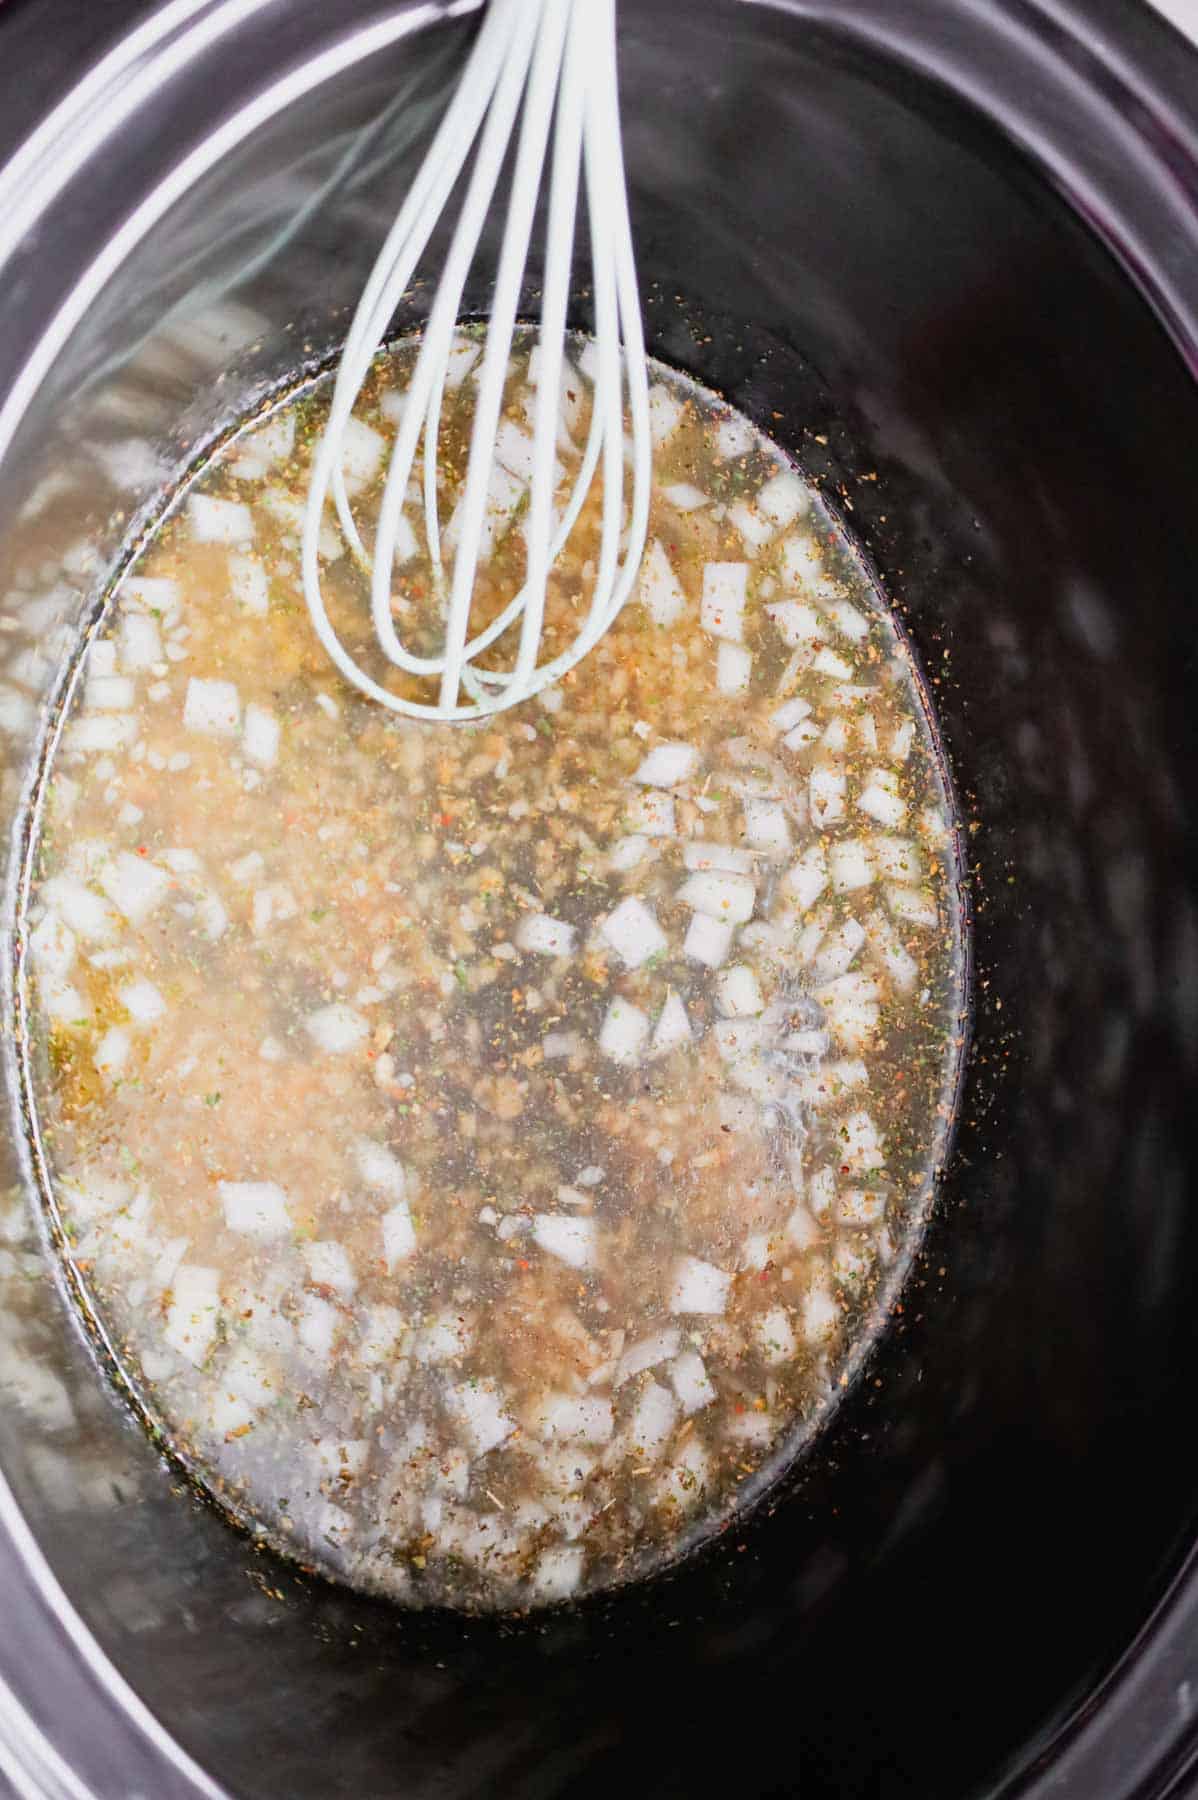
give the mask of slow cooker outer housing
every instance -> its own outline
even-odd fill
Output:
[[[1,1544],[0,1719],[19,1792],[278,1795],[702,1793],[957,1797],[1014,1791],[1091,1800],[1183,1790],[1191,1749],[1198,1615],[1188,1563],[1198,1484],[1191,1416],[1196,1344],[1193,1108],[1198,996],[1193,610],[1198,342],[1198,171],[1194,54],[1133,5],[623,0],[621,56],[640,262],[651,346],[744,404],[825,484],[871,552],[929,673],[962,801],[974,902],[976,1024],[954,1166],[902,1313],[815,1455],[754,1519],[662,1582],[526,1624],[400,1616],[280,1568],[186,1496],[109,1399],[14,1208],[5,1213],[0,1378]],[[330,345],[467,39],[448,6],[225,0],[148,14],[162,30],[24,170],[27,232],[0,275],[0,399],[27,393],[0,468],[0,512],[20,507],[47,463],[134,439],[168,456],[204,440],[239,402]],[[269,83],[365,29],[402,15],[413,32],[347,64],[202,172],[108,273],[38,385],[21,382],[49,320],[164,175]],[[49,507],[39,575],[69,624],[86,602],[70,526]],[[72,11],[28,3],[0,33],[9,80],[55,30],[71,55]],[[146,95],[52,194],[87,126],[150,70]],[[16,813],[30,750],[10,707],[8,812]]]

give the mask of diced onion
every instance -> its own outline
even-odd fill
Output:
[[[707,1374],[705,1366],[701,1358],[695,1351],[685,1351],[671,1365],[669,1372],[671,1383],[681,1403],[684,1414],[689,1416],[711,1404],[717,1397],[717,1391]]]
[[[712,636],[737,642],[743,639],[749,565],[743,562],[709,562],[704,565],[700,615],[701,627]]]
[[[662,545],[655,539],[650,542],[645,552],[638,580],[640,598],[654,623],[663,628],[671,626],[682,617],[687,605],[685,593]]]
[[[516,935],[517,945],[528,953],[555,957],[568,955],[573,952],[576,935],[574,926],[545,914],[530,914],[522,919]]]
[[[592,1218],[560,1214],[540,1214],[535,1217],[533,1225],[533,1238],[540,1248],[572,1268],[581,1269],[595,1266],[597,1239],[596,1221]]]
[[[184,706],[183,721],[185,729],[199,733],[216,736],[235,736],[240,728],[240,700],[237,688],[232,682],[218,679],[204,679],[193,677],[188,682]]]
[[[615,997],[609,1007],[599,1035],[599,1049],[610,1059],[625,1066],[633,1066],[640,1061],[650,1032],[650,1021],[647,1013],[621,997]]]
[[[635,781],[647,786],[663,788],[674,788],[686,782],[697,766],[699,758],[697,750],[688,744],[673,742],[664,742],[655,746],[644,759],[633,777]]]
[[[685,1006],[678,994],[671,989],[655,1026],[651,1046],[653,1055],[660,1056],[692,1041],[692,1030]]]
[[[718,1004],[725,1015],[732,1018],[751,1016],[761,1013],[764,1007],[764,1001],[756,972],[746,964],[738,964],[724,970],[718,979],[716,988]]]
[[[628,968],[637,968],[652,956],[661,954],[667,947],[668,941],[652,910],[637,897],[630,895],[620,902],[603,922],[600,934]]]
[[[227,1229],[263,1240],[268,1240],[289,1233],[292,1228],[286,1193],[278,1184],[268,1181],[238,1182],[220,1181],[217,1186]]]
[[[733,1277],[708,1262],[685,1254],[674,1263],[668,1301],[670,1313],[688,1315],[718,1315],[725,1311]]]
[[[752,916],[756,898],[756,884],[751,878],[733,873],[713,870],[692,873],[679,891],[679,899],[693,910],[732,925],[744,923]]]
[[[683,942],[684,955],[690,959],[711,968],[719,967],[725,960],[731,949],[734,933],[732,925],[699,912],[694,912]]]

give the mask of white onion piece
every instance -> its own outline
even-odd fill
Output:
[[[183,721],[185,729],[206,735],[219,736],[235,736],[240,728],[240,698],[235,684],[224,680],[191,677],[188,683],[184,704]]]
[[[737,531],[753,554],[770,541],[777,529],[776,525],[747,502],[740,501],[730,507],[727,514],[728,521]]]
[[[801,1251],[806,1251],[812,1248],[818,1240],[819,1234],[818,1228],[807,1207],[800,1203],[794,1207],[787,1221],[787,1238]]]
[[[672,794],[658,789],[651,788],[631,796],[625,812],[624,821],[630,831],[644,838],[654,839],[673,836],[676,829],[675,801]]]
[[[443,1313],[426,1322],[416,1337],[412,1350],[413,1359],[423,1366],[438,1365],[457,1360],[466,1355],[472,1344],[473,1332],[469,1322],[458,1314]]]
[[[701,627],[712,636],[737,642],[743,639],[749,565],[744,562],[709,562],[704,565],[700,615]]]
[[[199,1367],[204,1361],[215,1337],[220,1307],[218,1271],[214,1268],[182,1264],[175,1273],[163,1336],[167,1345]]]
[[[780,570],[782,578],[791,587],[804,588],[819,584],[824,575],[824,563],[821,550],[812,537],[797,532],[785,540],[781,547]]]
[[[723,1018],[715,1022],[713,1029],[713,1037],[719,1054],[724,1062],[735,1063],[758,1049],[765,1039],[765,1023],[757,1017],[739,1018]]]
[[[813,607],[794,601],[784,601],[768,604],[765,608],[766,614],[777,628],[785,643],[793,648],[809,648],[818,643],[825,633],[825,625],[821,616]]]
[[[117,909],[132,924],[141,924],[163,903],[170,886],[170,878],[167,872],[149,860],[126,852],[120,852],[100,871],[99,884]]]
[[[872,951],[900,992],[908,994],[915,990],[919,979],[919,968],[916,961],[903,946],[886,920],[880,913],[873,913],[866,922],[867,940]]]
[[[851,682],[855,672],[853,665],[838,653],[825,646],[817,652],[812,664],[813,672],[824,675],[833,680],[840,682]]]
[[[358,1351],[360,1359],[368,1366],[389,1362],[394,1354],[403,1326],[403,1319],[398,1309],[388,1305],[373,1305],[367,1309]]]
[[[580,1585],[584,1566],[584,1551],[575,1546],[557,1546],[542,1553],[532,1578],[532,1586],[539,1599],[549,1602],[564,1600],[570,1597]]]
[[[692,839],[683,844],[684,865],[688,871],[718,870],[732,873],[751,874],[754,867],[754,860],[751,854],[740,847],[720,844],[700,839]]]
[[[118,626],[121,666],[130,673],[145,671],[164,659],[157,620],[151,616],[136,612],[122,611]]]
[[[770,722],[777,731],[785,733],[790,731],[812,713],[811,703],[802,697],[796,696],[783,702],[770,716]]]
[[[230,583],[235,602],[246,613],[252,616],[266,616],[269,603],[269,584],[265,565],[256,557],[246,552],[230,552],[228,560]]]
[[[730,413],[718,420],[714,429],[714,438],[718,455],[725,460],[732,460],[745,455],[754,449],[757,440],[754,429],[746,419],[736,413]]]
[[[922,881],[925,871],[925,858],[913,840],[878,833],[871,841],[880,876],[883,880],[903,885],[917,885]]]
[[[380,433],[357,418],[351,417],[345,422],[340,439],[341,452],[340,467],[347,496],[352,497],[363,491],[377,475],[387,445]]]
[[[757,798],[746,798],[744,804],[744,836],[749,846],[769,856],[785,855],[791,849],[791,835],[785,807],[779,801]]]
[[[687,1315],[719,1315],[725,1311],[733,1277],[708,1262],[685,1254],[674,1263],[669,1292],[669,1309],[671,1313]]]
[[[447,1389],[445,1397],[446,1409],[461,1431],[472,1454],[480,1457],[500,1445],[515,1432],[518,1426],[506,1408],[506,1399],[491,1380],[478,1380],[460,1383]]]
[[[796,1338],[789,1316],[782,1307],[774,1307],[757,1321],[756,1336],[762,1360],[769,1366],[778,1367],[793,1359],[797,1348]]]
[[[601,936],[628,968],[637,968],[652,956],[659,955],[667,948],[668,940],[653,911],[633,894],[620,901],[600,926]]]
[[[805,749],[818,739],[820,732],[818,724],[813,720],[808,719],[801,722],[788,732],[783,739],[784,747],[797,754]]]
[[[243,731],[243,747],[247,758],[262,768],[273,768],[277,761],[280,738],[280,726],[277,717],[267,709],[254,702],[246,707]]]
[[[138,736],[138,722],[132,715],[114,714],[82,716],[70,726],[67,736],[67,747],[72,750],[90,754],[103,754],[115,752],[133,742]]]
[[[888,905],[896,917],[906,922],[926,928],[935,928],[939,922],[937,909],[934,901],[918,889],[891,884],[885,891]]]
[[[575,928],[570,924],[545,914],[530,914],[522,919],[516,934],[518,947],[528,953],[556,957],[571,955],[574,949],[576,937]]]
[[[623,837],[613,844],[608,857],[608,866],[614,873],[625,873],[640,865],[644,860],[650,849],[649,837],[641,832]]]
[[[840,1322],[841,1316],[839,1305],[830,1290],[824,1282],[816,1280],[804,1298],[801,1313],[803,1335],[809,1343],[821,1344],[827,1341]]]
[[[731,949],[734,933],[733,926],[703,913],[694,912],[684,939],[683,950],[686,957],[709,968],[717,968],[725,961]]]
[[[117,991],[117,998],[135,1022],[141,1025],[151,1025],[164,1015],[166,1004],[159,990],[148,979],[141,979]]]
[[[645,552],[638,580],[640,597],[653,622],[660,627],[670,627],[682,617],[687,605],[685,593],[663,546],[657,539],[651,541]]]
[[[407,1259],[415,1252],[417,1241],[410,1209],[406,1200],[400,1200],[385,1213],[380,1221],[383,1244],[383,1254],[388,1271],[392,1272],[398,1263]]]
[[[620,997],[616,997],[609,1006],[599,1036],[599,1047],[603,1054],[623,1066],[633,1066],[640,1061],[650,1032],[650,1021],[648,1015],[636,1006]]]
[[[656,1498],[658,1503],[671,1509],[695,1510],[705,1498],[710,1481],[710,1464],[706,1449],[698,1437],[690,1436],[679,1448],[670,1466],[663,1474],[658,1484]]]
[[[363,1183],[375,1193],[384,1193],[390,1201],[403,1201],[407,1192],[407,1173],[398,1157],[380,1143],[374,1143],[368,1138],[360,1138],[353,1151]]]
[[[892,770],[878,768],[871,771],[865,787],[857,798],[857,808],[891,829],[899,829],[907,817],[907,805],[898,789],[898,777]]]
[[[655,746],[642,761],[633,778],[637,782],[647,786],[663,788],[674,788],[686,782],[697,766],[699,758],[697,750],[686,743],[664,742]]]
[[[274,1182],[236,1182],[220,1181],[217,1186],[227,1228],[264,1241],[290,1233],[292,1226],[285,1190]]]
[[[844,1119],[838,1129],[839,1146],[837,1152],[840,1164],[856,1174],[873,1174],[880,1170],[885,1158],[884,1143],[872,1117],[865,1109],[859,1109]]]
[[[868,975],[858,972],[840,975],[816,989],[815,998],[823,1009],[828,1026],[839,1042],[849,1049],[859,1049],[868,1044],[876,1034],[880,1022],[879,992],[877,983]]]
[[[869,623],[865,615],[847,600],[836,600],[829,603],[826,608],[827,615],[841,634],[852,641],[861,641],[869,634]]]
[[[889,754],[892,759],[899,762],[905,762],[909,756],[915,739],[915,725],[913,720],[905,720],[895,730],[889,746]]]
[[[819,826],[827,825],[842,817],[845,809],[846,779],[843,769],[839,764],[829,762],[817,764],[811,771],[809,781],[809,792],[812,817]]]
[[[95,1046],[93,1057],[94,1064],[98,1071],[109,1079],[114,1080],[125,1066],[132,1051],[133,1045],[129,1034],[123,1027],[113,1026],[106,1031]]]
[[[680,1330],[671,1326],[658,1329],[625,1350],[616,1367],[612,1385],[616,1389],[635,1376],[677,1355],[680,1343]]]
[[[96,711],[126,711],[135,704],[135,684],[126,676],[92,674],[87,682],[84,697],[85,706]]]
[[[721,1010],[727,1017],[736,1018],[751,1016],[761,1013],[764,1008],[764,1001],[756,972],[746,964],[738,964],[724,970],[719,977],[716,985],[717,1001]]]
[[[611,1440],[614,1428],[611,1400],[597,1395],[572,1396],[564,1394],[549,1394],[532,1408],[531,1420],[533,1432],[547,1441],[565,1443],[606,1444]]]
[[[678,1420],[679,1412],[678,1402],[669,1389],[654,1381],[649,1381],[638,1399],[627,1428],[628,1439],[632,1453],[639,1461],[656,1459],[662,1454],[672,1435]]]
[[[650,388],[648,398],[649,428],[653,446],[658,447],[671,437],[681,422],[683,414],[683,402],[670,388],[661,383],[655,383]]]
[[[596,1260],[597,1238],[596,1222],[593,1218],[559,1214],[539,1214],[533,1220],[533,1238],[540,1248],[572,1268],[579,1269],[594,1267]]]
[[[251,511],[247,504],[194,493],[189,499],[187,508],[192,535],[199,542],[245,545],[253,541],[254,531]]]
[[[718,692],[729,697],[748,692],[751,683],[753,659],[751,653],[742,645],[727,641],[721,641],[717,650],[716,687]]]
[[[854,1229],[876,1228],[885,1218],[887,1197],[883,1189],[846,1189],[840,1193],[838,1207],[838,1221],[842,1226]]]
[[[361,1014],[342,1002],[334,1002],[310,1015],[304,1020],[305,1028],[315,1044],[326,1054],[343,1055],[360,1048],[369,1035],[369,1023]]]
[[[847,1089],[868,1084],[868,1073],[864,1062],[858,1059],[846,1059],[826,1063],[818,1070],[800,1080],[797,1085],[800,1099],[815,1110],[821,1110],[840,1101]]]
[[[691,1043],[693,1036],[685,1005],[677,993],[671,989],[654,1028],[651,1049],[654,1056],[666,1054],[674,1049]]]
[[[301,1250],[308,1268],[309,1280],[318,1287],[327,1287],[344,1296],[352,1295],[356,1291],[357,1279],[347,1252],[341,1244],[330,1240],[317,1240],[303,1245]]]
[[[783,468],[765,482],[756,496],[756,504],[770,518],[779,529],[785,529],[799,516],[806,513],[810,504],[810,497],[800,478],[788,468]]]
[[[817,981],[828,981],[849,971],[865,940],[865,930],[858,920],[850,917],[843,920],[830,931],[820,948],[814,971]]]
[[[752,916],[756,898],[756,884],[751,878],[727,871],[695,871],[679,890],[679,899],[693,910],[732,925],[744,923]]]
[[[853,891],[871,884],[875,876],[868,846],[861,839],[850,839],[831,844],[828,854],[828,867],[831,884],[836,891],[843,892]]]
[[[805,850],[784,877],[784,887],[793,894],[800,909],[805,911],[812,907],[828,885],[828,873],[826,856],[821,846],[815,844]]]
[[[684,1414],[689,1416],[711,1404],[717,1397],[717,1390],[711,1381],[701,1358],[695,1351],[685,1351],[675,1359],[669,1371],[671,1383],[681,1403]]]
[[[73,964],[76,952],[76,937],[67,925],[49,909],[29,937],[29,949],[40,978],[60,981],[65,978]]]

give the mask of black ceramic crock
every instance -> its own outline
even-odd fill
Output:
[[[22,1198],[18,1115],[0,1217],[0,1763],[19,1795],[124,1800],[612,1796],[1122,1800],[1191,1792],[1198,1695],[1195,1379],[1198,1374],[1198,880],[1193,837],[1198,801],[1198,58],[1169,28],[1129,0],[622,0],[620,77],[650,347],[752,413],[821,482],[870,553],[924,661],[960,797],[972,890],[974,1029],[954,1161],[902,1308],[823,1440],[758,1512],[664,1579],[523,1622],[408,1615],[300,1577],[258,1553],[187,1493],[113,1401],[55,1285]],[[155,8],[12,0],[0,34],[9,169],[0,178],[0,561],[38,518],[38,557],[0,570],[5,832],[18,833],[42,686],[159,472],[290,372],[330,350],[476,23],[468,0],[181,0]],[[56,467],[76,483],[68,506],[42,480]]]

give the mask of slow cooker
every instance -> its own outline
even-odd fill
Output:
[[[1198,1373],[1198,856],[1198,639],[1193,616],[1198,546],[1198,55],[1134,0],[621,0],[620,52],[627,153],[650,349],[724,393],[794,454],[866,547],[923,663],[960,800],[971,921],[973,1029],[953,1157],[903,1302],[821,1438],[755,1510],[670,1573],[573,1607],[489,1620],[404,1612],[276,1563],[202,1504],[118,1404],[59,1286],[23,1181],[24,1120],[11,1102],[0,1225],[0,1766],[14,1794],[104,1800],[198,1796],[768,1795],[1117,1800],[1193,1792],[1198,1751],[1198,1471],[1192,1385]],[[0,532],[0,706],[7,855],[18,862],[43,695],[108,566],[171,470],[271,388],[330,354],[471,40],[473,0],[182,0],[146,7],[26,0],[0,22],[8,163],[0,177],[0,519],[45,520],[17,555]],[[96,490],[68,519],[45,501],[63,468]],[[396,326],[417,324],[427,295],[417,287]]]

